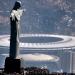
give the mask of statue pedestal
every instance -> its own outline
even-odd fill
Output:
[[[5,65],[4,72],[7,73],[12,73],[16,72],[17,73],[21,73],[21,60],[19,59],[14,59],[10,57],[7,57],[5,61]]]

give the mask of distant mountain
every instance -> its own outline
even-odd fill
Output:
[[[53,33],[60,34],[71,35],[75,35],[75,14],[74,16],[75,10],[75,0],[21,0],[22,4],[22,8],[24,8],[28,11],[24,12],[24,13],[21,20],[21,29],[22,27],[21,31],[24,33]],[[8,1],[2,0],[4,1],[0,0],[0,10],[4,11],[11,11],[12,7],[13,7],[14,3],[16,0],[6,0]],[[9,17],[10,16],[10,12],[8,12],[6,15],[6,12],[2,13],[0,12],[1,15],[4,15]],[[9,24],[8,22],[7,26]]]

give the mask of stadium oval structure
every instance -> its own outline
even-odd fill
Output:
[[[51,42],[53,41],[48,42],[50,41],[46,42],[36,42],[36,39],[35,42],[20,42],[20,47],[28,49],[26,48],[30,49],[34,49],[32,50],[37,49],[43,49],[41,50],[47,49],[51,50],[64,49],[75,49],[75,37],[73,36],[60,35],[48,34],[22,34],[21,33],[20,38],[24,38],[24,39],[28,37],[29,37],[33,38],[31,37],[37,38],[35,37],[39,38],[40,36],[41,40],[43,38],[48,39],[52,37],[52,38],[56,39],[54,38],[62,39],[60,40]],[[10,41],[9,38],[10,40],[10,35],[0,35],[0,46],[7,47],[11,46],[10,45]],[[47,38],[47,37],[48,37],[49,38]],[[39,41],[40,41],[40,40],[39,39]],[[44,41],[44,40],[43,39],[43,41]],[[45,39],[45,41],[46,41],[46,40]]]
[[[47,61],[58,62],[60,58],[58,56],[45,54],[37,53],[33,53],[35,54],[21,54],[16,58],[21,58],[25,61]],[[8,57],[10,55],[8,54],[0,54],[1,55],[5,57]],[[44,57],[44,58],[43,59],[43,57]],[[37,59],[36,60],[36,58],[37,58]]]

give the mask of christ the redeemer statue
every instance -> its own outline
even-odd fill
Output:
[[[16,1],[16,2],[11,12],[10,18],[11,30],[10,43],[10,54],[9,52],[10,56],[10,57],[14,58],[18,58],[17,57],[19,53],[19,36],[20,32],[19,34],[20,30],[19,32],[20,26],[20,18],[22,15],[23,10],[19,8],[21,8],[21,2],[20,1]]]
[[[20,32],[19,34],[20,22],[20,18],[22,15],[23,11],[26,11],[19,8],[21,8],[21,2],[20,1],[16,1],[14,6],[11,12],[10,17],[11,33],[10,36],[10,48],[9,57],[6,58],[5,62],[5,66],[4,71],[7,73],[11,73],[15,72],[20,73],[21,71],[21,59],[19,58],[17,58],[19,53],[19,36]]]

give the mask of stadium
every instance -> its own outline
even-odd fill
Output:
[[[60,35],[48,34],[21,34],[20,37],[20,47],[23,52],[23,50],[26,51],[28,50],[30,53],[26,54],[20,54],[19,56],[21,59],[22,57],[25,62],[22,63],[24,63],[23,66],[26,65],[27,62],[27,65],[31,66],[35,65],[32,63],[36,63],[35,66],[37,66],[37,63],[40,67],[44,67],[46,68],[49,66],[45,63],[49,62],[49,64],[50,64],[54,63],[52,62],[57,63],[57,66],[60,66],[60,67],[57,72],[61,72],[65,71],[61,68],[60,64],[60,60],[61,60],[60,58],[61,54],[60,56],[54,55],[50,54],[52,55],[46,54],[46,52],[53,51],[53,50],[56,51],[64,51],[69,52],[69,59],[68,63],[66,63],[66,65],[68,64],[69,65],[65,67],[69,68],[68,67],[70,68],[66,71],[72,73],[74,73],[75,71],[73,70],[75,70],[74,66],[75,66],[74,62],[75,64],[74,56],[75,58],[75,55],[73,51],[75,48],[75,37],[73,36]],[[9,38],[10,40],[9,36],[10,37],[9,35],[1,35],[0,38],[0,43],[1,41],[0,46],[3,47],[9,47],[10,42]],[[3,56],[8,56],[8,54],[0,54]],[[38,64],[43,63],[40,65]],[[33,52],[33,53],[30,52],[34,51]],[[67,61],[68,59],[68,58],[66,59]],[[54,72],[56,72],[55,69]],[[63,61],[65,62],[64,59]],[[44,66],[41,66],[42,65]]]

